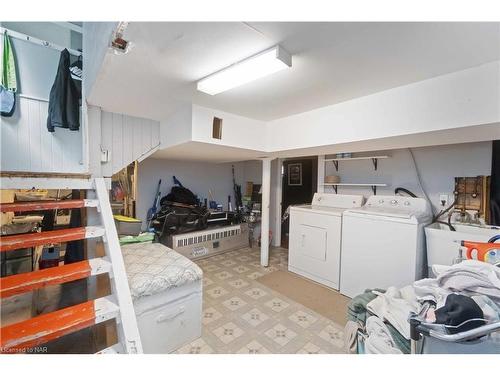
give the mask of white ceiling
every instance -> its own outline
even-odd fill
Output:
[[[160,159],[181,160],[202,161],[219,163],[231,161],[232,162],[259,159],[263,157],[269,156],[269,154],[252,150],[220,145],[201,142],[191,141],[178,145],[158,150],[150,157]]]
[[[107,110],[160,120],[166,118],[181,102],[185,101],[261,120],[271,120],[332,104],[500,59],[500,23],[234,23],[148,23],[134,22],[129,24],[125,37],[135,45],[127,55],[108,54],[103,69],[88,101]],[[231,64],[276,44],[281,44],[293,57],[293,67],[213,97],[195,90],[196,81]]]

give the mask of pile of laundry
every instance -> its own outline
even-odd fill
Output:
[[[406,354],[410,353],[410,327],[408,320],[410,314],[419,312],[423,303],[430,302],[435,306],[427,312],[426,322],[454,333],[469,330],[479,326],[500,320],[500,268],[487,263],[473,260],[468,260],[452,266],[433,266],[433,273],[438,276],[433,279],[422,279],[402,288],[389,287],[386,291],[378,289],[368,290],[352,299],[348,309],[348,322],[345,327],[346,351],[350,353]],[[358,348],[358,335],[363,336],[364,348]]]

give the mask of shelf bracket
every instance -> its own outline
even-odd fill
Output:
[[[332,161],[334,165],[337,172],[338,172],[338,164],[339,166],[338,160],[334,160]]]
[[[374,166],[374,170],[376,171],[378,166],[378,158],[372,158],[372,161]]]
[[[377,186],[376,185],[372,185],[371,187],[374,195],[376,195],[377,190]]]

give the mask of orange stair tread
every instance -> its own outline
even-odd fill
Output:
[[[86,231],[85,227],[79,227],[77,228],[73,228],[42,232],[6,236],[0,237],[0,252],[13,250],[31,247],[53,243],[67,242],[76,240],[85,239]]]
[[[42,210],[61,209],[81,208],[85,207],[85,200],[81,199],[74,199],[70,200],[46,201],[28,201],[22,202],[6,203],[0,204],[0,212],[21,212]]]
[[[94,301],[88,301],[83,303],[38,316],[34,318],[7,326],[0,329],[0,350],[4,353],[13,353],[22,351],[24,349],[36,346],[77,331],[95,324],[95,314]]]
[[[60,284],[88,277],[91,275],[91,267],[89,261],[86,260],[57,267],[53,267],[32,272],[23,273],[5,277],[0,279],[0,298],[4,298],[19,294],[25,293],[37,289],[42,288],[46,286]]]

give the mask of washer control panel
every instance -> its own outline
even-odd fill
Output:
[[[401,196],[376,196],[374,195],[369,197],[366,203],[366,207],[381,208],[389,208],[392,210],[399,210],[412,213],[421,212],[427,212],[429,208],[428,202],[422,198],[417,198]]]

